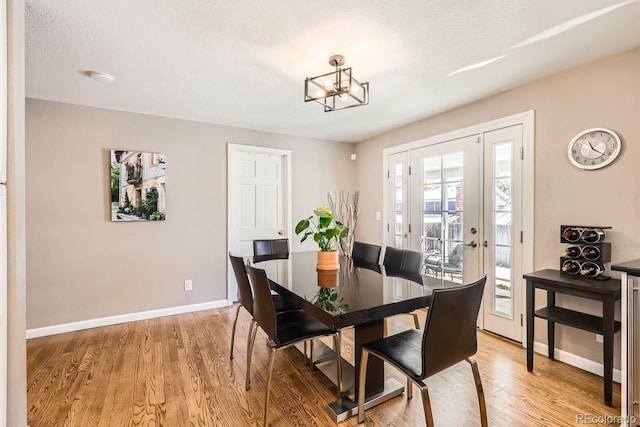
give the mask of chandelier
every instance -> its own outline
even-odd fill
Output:
[[[329,65],[336,67],[335,71],[315,77],[309,77],[305,79],[305,102],[311,101],[315,101],[324,106],[324,111],[328,112],[365,105],[369,103],[369,82],[361,83],[353,78],[351,68],[342,68],[345,62],[343,55],[334,55],[329,58]]]

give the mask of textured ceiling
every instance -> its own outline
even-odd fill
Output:
[[[571,0],[390,0],[312,1],[287,0],[27,0],[26,57],[27,97],[319,138],[354,142],[547,75],[640,45],[640,5],[639,1]],[[370,105],[326,114],[319,104],[303,102],[304,78],[332,71],[327,58],[333,54],[343,54],[357,79],[370,82]],[[115,75],[113,84],[96,82],[86,75],[91,69]],[[456,71],[485,61],[486,65],[449,75]]]

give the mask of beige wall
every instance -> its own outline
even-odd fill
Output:
[[[327,193],[342,189],[353,191],[355,172],[350,156],[355,146],[349,144],[309,139],[207,124],[28,99],[26,111],[27,189],[27,328],[31,329],[77,321],[226,299],[227,222],[226,181],[227,143],[267,146],[292,150],[293,168],[293,221],[308,216],[317,203],[327,204]],[[158,152],[166,154],[167,219],[163,222],[133,223],[111,223],[109,207],[109,150],[114,148]],[[183,292],[184,279],[193,279],[193,292]],[[293,251],[301,248],[294,236]]]
[[[382,211],[382,149],[530,110],[535,110],[535,224],[534,261],[535,269],[558,268],[558,257],[563,246],[559,242],[559,224],[611,225],[608,241],[612,241],[613,263],[640,257],[640,136],[640,48],[631,51],[566,71],[481,100],[434,117],[420,121],[359,143],[357,148],[358,160],[356,183],[361,192],[361,215],[358,226],[358,239],[382,243],[382,224],[375,220],[374,211]],[[566,153],[569,140],[581,130],[592,127],[606,127],[617,131],[623,140],[623,152],[615,163],[600,171],[582,171],[570,165]],[[555,344],[562,349],[598,362],[602,361],[601,344],[596,344],[594,334],[558,325]],[[597,314],[601,313],[601,304],[581,299],[558,297],[558,303]],[[536,341],[546,342],[544,322],[537,320]]]

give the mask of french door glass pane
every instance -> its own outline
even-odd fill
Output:
[[[394,213],[393,217],[394,237],[394,247],[403,247],[403,205],[405,201],[403,199],[403,168],[401,163],[397,163],[394,165],[393,176],[394,200]]]
[[[493,168],[494,172],[493,187],[493,217],[494,221],[493,234],[494,249],[493,258],[493,290],[493,311],[511,317],[513,312],[512,301],[512,278],[511,263],[512,227],[512,185],[511,172],[512,168],[511,149],[511,143],[494,145],[494,163]]]
[[[463,166],[464,156],[462,151],[443,155],[430,157],[422,159],[423,175],[423,189],[422,212],[423,223],[422,236],[422,248],[425,259],[424,264],[427,281],[435,285],[444,286],[448,283],[462,283],[463,195]]]

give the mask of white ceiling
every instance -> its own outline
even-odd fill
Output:
[[[26,92],[28,97],[318,138],[354,142],[556,72],[640,45],[640,2],[633,0],[384,0],[316,1],[284,0],[26,0]],[[332,71],[327,58],[333,54],[343,54],[357,79],[370,82],[370,105],[325,114],[319,104],[303,102],[304,78]],[[115,75],[114,84],[96,82],[86,75],[91,69]],[[453,71],[502,56],[490,64],[449,76]]]

